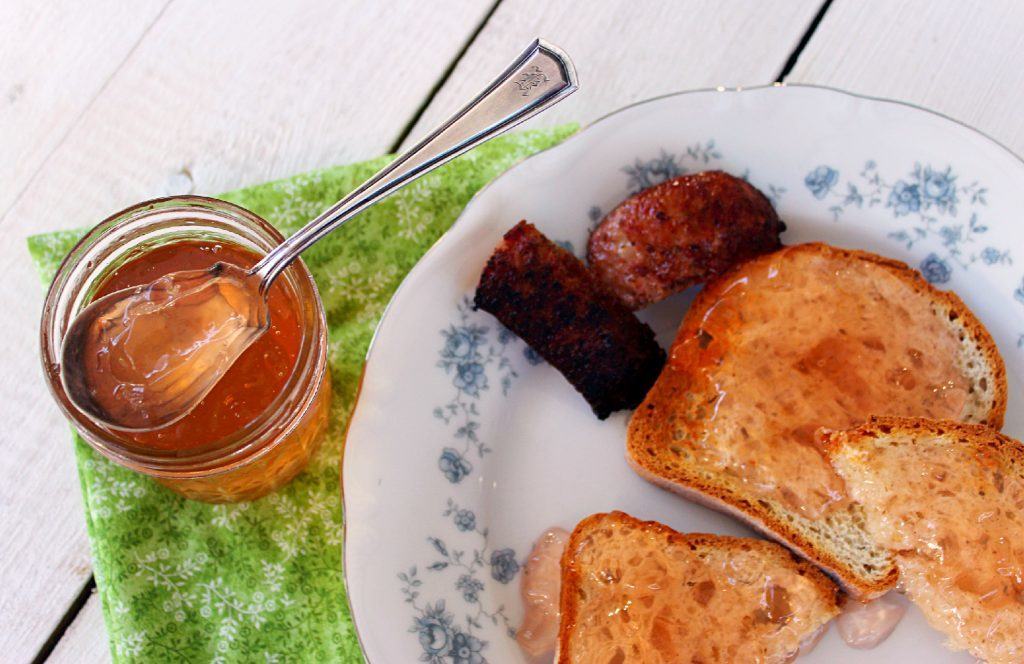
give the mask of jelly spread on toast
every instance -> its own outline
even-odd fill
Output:
[[[856,425],[877,414],[957,419],[967,402],[968,379],[957,367],[961,342],[926,294],[920,292],[913,281],[880,258],[816,245],[799,245],[749,261],[709,285],[688,314],[673,347],[668,365],[687,403],[677,415],[675,438],[694,447],[698,463],[734,477],[755,494],[777,501],[813,520],[846,501],[844,487],[820,451],[814,434],[819,427],[842,428]]]
[[[627,662],[758,662],[766,664],[787,662],[837,611],[834,586],[807,564],[796,561],[782,547],[762,541],[706,535],[677,533],[658,523],[642,522],[620,513],[591,516],[576,527],[563,559],[562,634],[559,663],[616,664]]]
[[[902,588],[922,610],[929,623],[947,634],[954,648],[967,648],[973,655],[993,663],[1024,662],[1024,648],[1020,636],[1024,631],[1024,540],[1021,536],[1024,510],[1024,484],[1021,474],[1024,446],[983,426],[915,419],[882,418],[847,432],[830,432],[825,443],[834,465],[847,481],[853,498],[865,506],[867,529],[877,542],[895,552]]]
[[[939,446],[917,446],[896,451],[907,456],[904,463],[927,470],[907,483],[907,490],[924,490],[935,497],[921,519],[922,510],[912,499],[913,494],[895,492],[884,499],[885,508],[877,513],[884,546],[897,549],[901,570],[901,583],[913,597],[920,593],[922,585],[953,589],[975,596],[978,607],[997,612],[1011,608],[1015,621],[1024,621],[1024,544],[1019,516],[1024,508],[1024,486],[1015,476],[1006,474],[992,454],[972,454],[970,461]],[[956,608],[951,608],[947,618],[956,623],[960,618]]]

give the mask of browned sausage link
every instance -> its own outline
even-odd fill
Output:
[[[630,309],[638,309],[720,274],[734,264],[780,247],[779,235],[785,228],[766,197],[747,182],[720,171],[709,171],[671,179],[628,198],[608,214],[591,236],[588,248],[588,262],[595,273]]]
[[[657,377],[665,360],[665,352],[656,344],[653,332],[605,289],[577,258],[548,239],[531,224],[523,221],[507,232],[485,267],[476,291],[475,306],[490,313],[521,338],[564,375],[589,403],[597,416],[604,420],[611,412],[637,406]]]

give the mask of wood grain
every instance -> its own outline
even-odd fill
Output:
[[[0,146],[4,147],[0,161],[0,217],[5,212],[121,65],[134,47],[138,45],[169,0],[141,0],[129,4],[112,0],[84,3],[66,0],[46,3],[20,1],[0,3]]]
[[[654,96],[687,89],[723,85],[732,86],[773,82],[820,6],[819,0],[774,0],[754,3],[743,0],[688,0],[677,2],[638,2],[634,0],[594,0],[583,5],[576,3],[554,3],[543,0],[503,0],[484,28],[427,109],[406,142],[410,144],[487,83],[489,77],[538,35],[565,49],[577,65],[581,89],[564,102],[531,122],[532,126],[549,125],[570,121],[589,122],[622,106]]]
[[[786,81],[823,84],[862,93],[908,101],[942,112],[986,132],[1020,154],[1024,153],[1024,121],[1020,105],[1024,100],[1024,5],[1018,0],[965,0],[938,3],[933,0],[837,0],[832,4]]]
[[[390,4],[268,0],[219,2],[175,0],[151,26],[136,17],[138,44],[117,45],[108,33],[128,25],[114,10],[83,3],[79,14],[98,13],[80,23],[60,21],[28,0],[4,0],[3,9],[24,17],[18,32],[41,36],[41,44],[29,45],[17,34],[2,33],[18,54],[69,40],[70,56],[28,59],[14,80],[23,81],[25,100],[38,80],[52,86],[87,71],[106,71],[70,112],[73,117],[49,145],[38,135],[24,139],[24,146],[40,142],[39,157],[23,162],[5,148],[0,157],[0,173],[15,173],[23,191],[0,221],[0,271],[0,306],[9,327],[0,354],[0,419],[3,423],[0,495],[0,660],[27,661],[37,653],[90,574],[88,546],[68,430],[44,386],[38,360],[37,333],[42,291],[24,248],[27,234],[88,225],[135,201],[173,193],[213,193],[314,168],[380,154],[392,146],[490,7],[486,4],[465,0],[426,4],[408,0]],[[24,119],[25,132],[36,123],[47,129],[52,121]],[[19,118],[44,111],[25,108],[16,111]],[[93,29],[107,20],[114,26],[106,31]]]
[[[99,596],[92,594],[47,660],[47,664],[103,664],[112,660],[100,603]]]

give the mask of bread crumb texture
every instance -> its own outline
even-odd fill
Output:
[[[563,559],[562,620],[558,663],[600,664],[692,662],[787,662],[805,640],[838,613],[836,587],[814,567],[797,559],[780,545],[760,540],[699,534],[680,534],[661,524],[641,521],[622,513],[598,514],[581,521],[573,533]]]
[[[832,463],[845,482],[852,497],[864,506],[868,532],[878,544],[894,551],[902,587],[923,612],[931,625],[947,635],[950,648],[964,650],[992,664],[1024,661],[1024,487],[1024,445],[983,426],[918,419],[876,418],[864,426],[827,435],[826,448]]]

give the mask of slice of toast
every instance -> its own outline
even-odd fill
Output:
[[[863,506],[867,530],[877,543],[893,551],[900,574],[900,585],[924,613],[930,625],[947,634],[951,648],[965,651],[992,664],[1024,661],[1024,445],[985,426],[910,418],[877,418],[852,430],[824,433],[826,451],[834,468],[845,481],[851,496]]]
[[[836,587],[820,571],[772,542],[707,534],[681,534],[657,522],[641,521],[619,511],[587,517],[575,527],[562,559],[561,618],[556,663],[561,664],[601,664],[693,662],[788,662],[806,639],[810,639],[839,612]]]
[[[1006,405],[1006,371],[991,336],[955,294],[937,290],[904,264],[865,252],[844,250],[817,243],[793,246],[743,263],[707,285],[687,312],[661,376],[631,419],[627,445],[629,462],[640,475],[659,485],[741,518],[831,573],[852,594],[864,600],[882,594],[894,585],[898,576],[891,555],[866,536],[862,507],[849,501],[842,482],[823,456],[814,432],[820,427],[840,429],[856,426],[874,415],[921,416],[1001,425]]]

